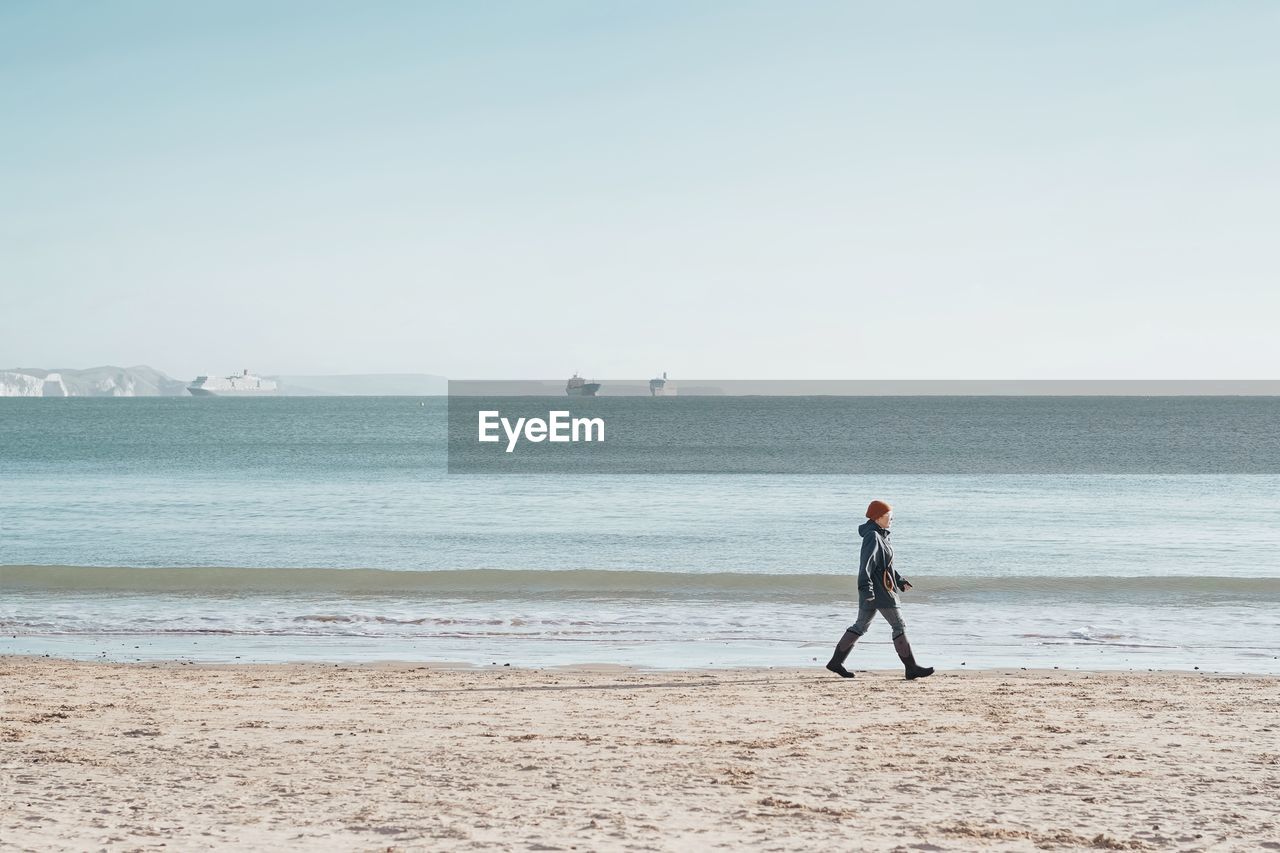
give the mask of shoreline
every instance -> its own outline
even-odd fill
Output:
[[[798,666],[820,662],[855,617],[852,578],[844,574],[598,569],[460,569],[150,568],[0,565],[0,587],[10,593],[0,614],[0,654],[55,655],[72,659],[300,662],[435,659],[534,666],[597,662],[656,668]],[[1094,575],[929,575],[918,575],[904,611],[920,659],[941,669],[1022,667],[1092,670],[1201,670],[1280,675],[1280,577],[1137,576],[1107,579]],[[874,670],[898,665],[887,630],[877,624],[858,647],[856,665]]]
[[[898,672],[861,673],[851,682],[812,668],[659,671],[630,668],[433,667],[419,662],[260,664],[115,663],[0,656],[0,836],[19,849],[206,849],[212,847],[304,849],[758,849],[978,850],[1097,849],[1254,850],[1280,839],[1280,693],[1275,676],[1027,670],[954,671],[907,683]]]
[[[159,668],[180,669],[313,669],[328,671],[334,668],[377,671],[406,672],[421,670],[479,673],[484,672],[577,672],[590,674],[721,675],[736,673],[791,675],[812,674],[820,678],[838,678],[825,670],[823,661],[807,666],[694,666],[668,667],[633,664],[590,662],[538,665],[504,663],[474,664],[463,661],[392,658],[365,660],[229,661],[202,661],[177,658],[159,658],[130,661],[0,652],[0,664],[9,661],[36,663],[52,662],[145,669]],[[938,669],[936,673],[962,676],[970,674],[1015,676],[1058,675],[1114,675],[1209,676],[1274,680],[1280,685],[1280,674],[1213,670],[1196,667],[1186,669],[1164,668],[1086,668],[983,666],[966,666],[953,669]],[[859,676],[891,677],[902,674],[901,668],[849,668]]]

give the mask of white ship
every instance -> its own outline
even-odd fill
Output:
[[[566,394],[570,396],[595,396],[602,384],[595,382],[588,382],[576,373],[566,382]]]
[[[241,374],[222,377],[199,376],[186,388],[192,396],[269,396],[277,394],[278,388],[276,381],[251,375],[246,368]]]
[[[652,396],[675,396],[677,392],[676,384],[667,378],[667,373],[664,371],[661,378],[654,378],[649,381],[649,389]]]

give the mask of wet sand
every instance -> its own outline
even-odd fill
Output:
[[[620,669],[455,669],[418,666],[111,664],[0,657],[0,848],[43,850],[210,849],[789,850],[1280,850],[1280,679],[1188,673],[949,672],[907,683],[898,672],[863,673],[847,682],[818,669],[661,672]]]

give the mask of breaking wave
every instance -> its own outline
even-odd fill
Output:
[[[166,568],[16,565],[0,567],[0,590],[37,592],[226,595],[325,595],[453,598],[474,600],[665,599],[832,601],[857,597],[853,575],[599,570],[589,569],[560,570],[474,569],[420,571],[376,569],[196,567]],[[912,575],[911,601],[924,603],[966,600],[1041,601],[1083,600],[1175,603],[1280,603],[1280,577],[1217,577],[1195,576],[1125,577],[1102,576],[1050,577],[1024,575],[971,577]]]

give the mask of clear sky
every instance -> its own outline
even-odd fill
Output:
[[[427,372],[462,378],[592,376],[742,378],[1277,378],[1280,369],[1280,4],[1272,2],[687,2],[72,2],[7,0],[0,7],[0,367],[151,364],[180,378],[250,367],[260,373]]]

